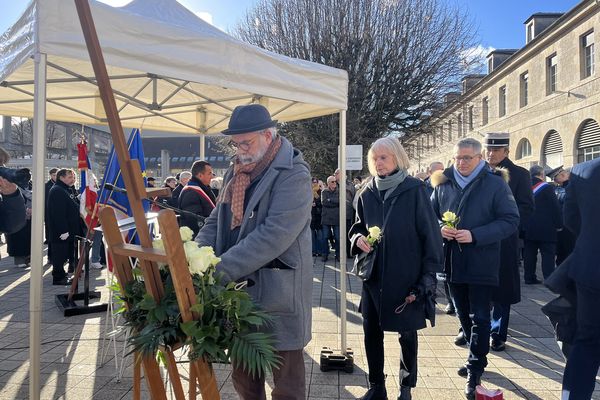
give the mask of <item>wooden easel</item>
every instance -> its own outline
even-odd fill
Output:
[[[113,261],[115,274],[121,287],[134,280],[129,257],[138,258],[147,292],[158,302],[164,294],[164,288],[160,276],[157,262],[169,264],[183,321],[186,322],[199,317],[190,311],[190,306],[196,302],[195,294],[184,251],[175,214],[170,210],[161,211],[158,218],[163,240],[165,245],[165,251],[153,249],[141,199],[169,194],[166,188],[146,188],[143,183],[142,172],[138,160],[130,159],[109,78],[97,35],[88,0],[74,0],[80,21],[114,144],[115,152],[118,158],[140,243],[136,245],[124,243],[113,208],[104,208],[99,215],[104,231],[108,249]],[[145,377],[153,400],[166,400],[166,392],[160,373],[159,366],[154,355],[142,356],[136,353],[134,369],[134,399],[140,399],[141,365],[144,369]],[[195,384],[197,380],[203,400],[220,400],[214,373],[210,365],[203,360],[191,361],[190,376],[190,397],[195,397]],[[172,349],[164,349],[167,360],[167,368],[176,399],[185,399],[184,394]]]

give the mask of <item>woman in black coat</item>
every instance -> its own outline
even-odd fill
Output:
[[[313,256],[321,256],[324,252],[322,249],[322,233],[321,216],[322,212],[321,193],[318,178],[312,178],[312,188],[313,200],[311,212],[311,222],[310,224],[312,236],[312,250]]]
[[[350,231],[352,254],[373,251],[366,238],[369,234],[369,228],[377,226],[383,230],[383,236],[377,246],[377,254],[372,275],[363,285],[360,309],[363,317],[364,340],[369,371],[370,390],[360,399],[366,400],[387,399],[387,392],[385,387],[383,338],[385,331],[398,332],[401,349],[400,382],[401,386],[399,400],[411,399],[411,388],[416,386],[417,374],[417,330],[425,328],[427,318],[434,324],[434,296],[436,285],[435,273],[442,271],[443,256],[441,235],[437,219],[431,208],[424,183],[407,175],[408,158],[399,141],[395,138],[387,137],[375,141],[368,152],[368,165],[373,178],[359,195],[356,221]],[[389,211],[389,217],[384,227],[384,217]]]

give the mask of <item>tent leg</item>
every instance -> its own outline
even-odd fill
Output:
[[[320,355],[320,371],[338,370],[342,370],[348,373],[352,373],[354,368],[353,357],[353,350],[347,347],[347,320],[346,293],[347,289],[346,256],[346,242],[345,238],[346,232],[346,176],[346,111],[340,111],[339,116],[339,160],[338,164],[340,171],[339,181],[340,189],[340,208],[339,212],[340,224],[340,241],[339,245],[340,273],[340,293],[341,341],[340,352],[335,352],[327,347],[322,348]]]
[[[31,242],[31,260],[30,297],[30,335],[29,396],[30,400],[39,400],[41,387],[40,374],[41,340],[41,311],[43,264],[43,219],[38,215],[32,219]],[[44,187],[45,169],[46,111],[46,90],[47,54],[38,53],[34,55],[35,74],[33,148],[32,163],[33,189],[32,208],[37,214],[44,211],[45,192]]]

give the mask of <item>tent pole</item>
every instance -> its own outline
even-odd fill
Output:
[[[200,136],[200,145],[199,158],[202,160],[206,160],[205,152],[206,146],[206,135],[203,133],[201,133]]]
[[[32,166],[33,185],[32,192],[32,208],[33,212],[31,236],[31,257],[30,300],[30,335],[29,396],[30,400],[39,400],[41,387],[40,383],[41,331],[41,309],[43,266],[43,220],[43,215],[45,208],[44,200],[45,193],[44,184],[45,172],[44,165],[46,156],[45,151],[46,123],[46,70],[47,55],[42,53],[36,53],[34,57],[35,77],[33,145]]]
[[[340,225],[340,241],[339,246],[340,252],[339,256],[340,262],[340,305],[341,327],[341,353],[346,356],[347,348],[347,324],[346,315],[347,311],[346,302],[346,242],[346,208],[347,186],[346,171],[346,111],[342,110],[339,115],[339,121],[340,153],[339,163],[340,173],[339,178],[342,182],[338,182],[340,189],[340,205],[339,209]]]

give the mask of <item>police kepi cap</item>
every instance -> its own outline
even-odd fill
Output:
[[[252,104],[248,105],[237,106],[234,110],[229,121],[228,129],[222,131],[223,134],[230,135],[240,134],[253,132],[276,126],[277,122],[276,120],[272,120],[268,110],[263,106],[259,104]]]
[[[563,165],[560,166],[551,170],[546,173],[546,176],[554,180],[554,179],[558,174],[564,170]]]
[[[484,144],[483,142],[484,147],[509,147],[509,133],[503,132],[499,132],[497,133],[487,133],[484,138]]]

